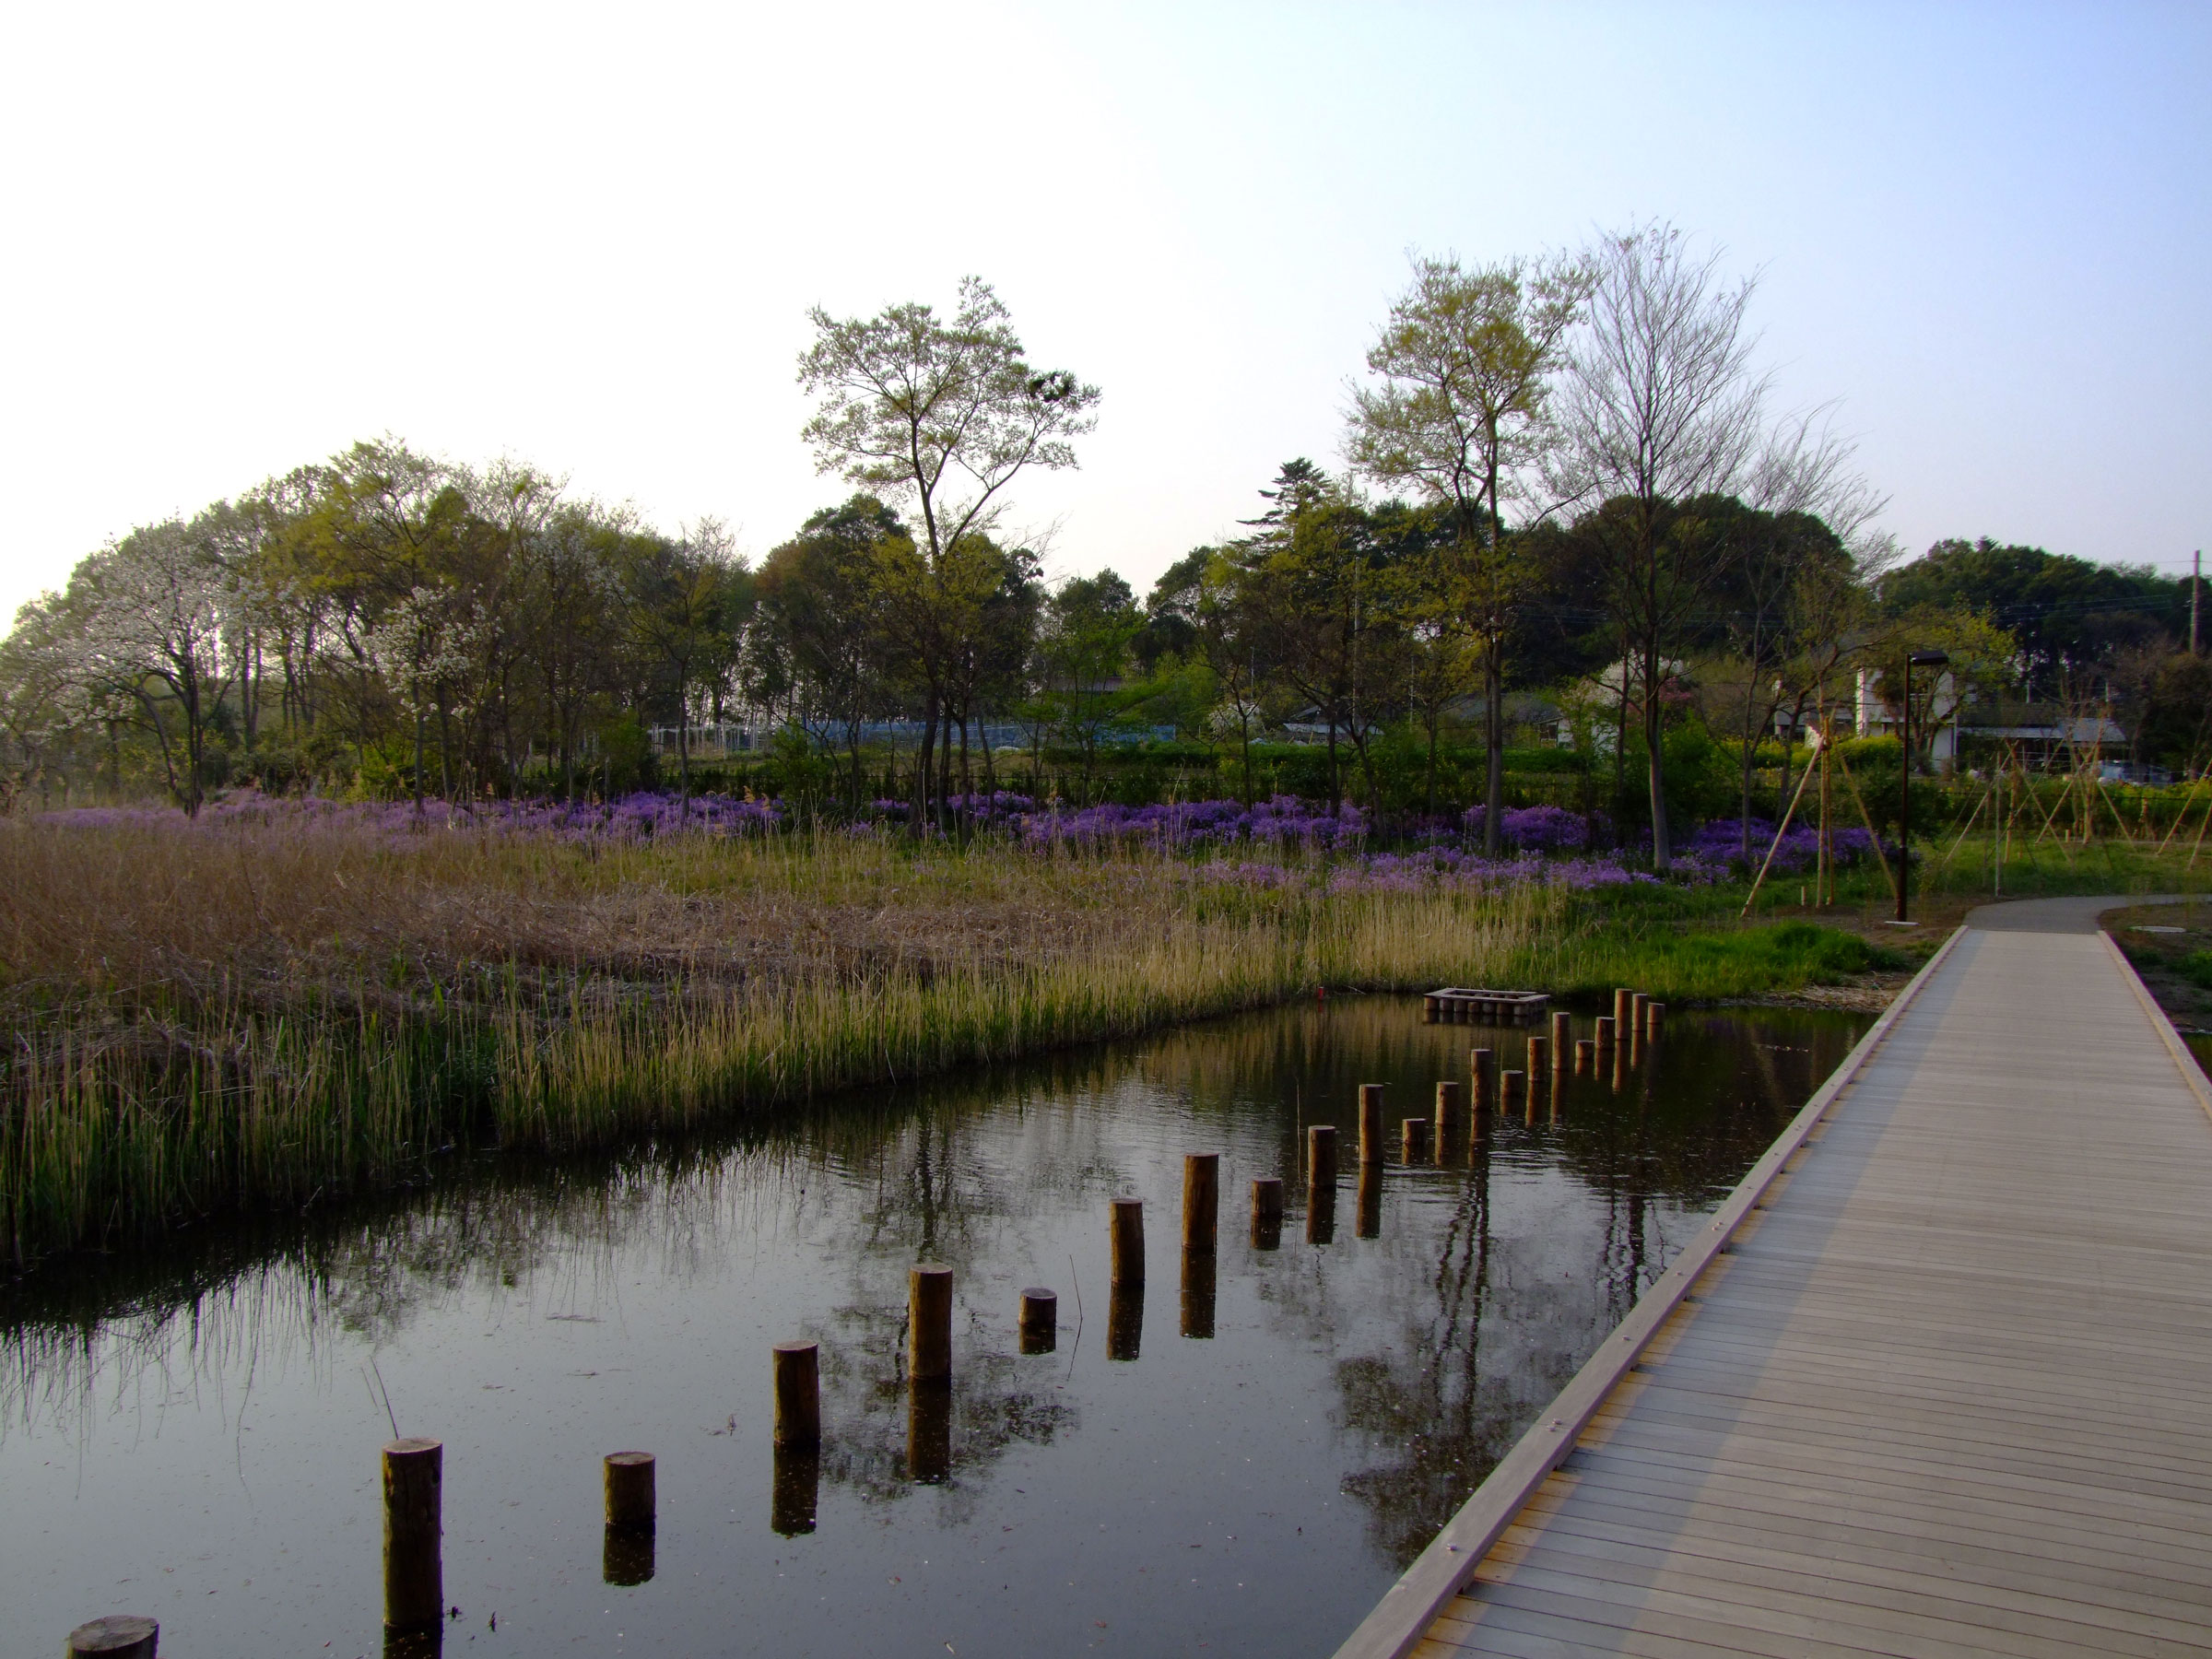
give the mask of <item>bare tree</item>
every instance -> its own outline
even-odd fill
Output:
[[[1720,251],[1698,254],[1674,226],[1656,220],[1604,240],[1587,255],[1594,279],[1584,325],[1576,332],[1561,407],[1563,493],[1594,502],[1621,500],[1630,511],[1609,516],[1618,533],[1607,537],[1611,603],[1620,623],[1625,656],[1635,656],[1646,691],[1642,712],[1655,866],[1672,863],[1662,750],[1662,655],[1712,577],[1712,543],[1664,535],[1664,508],[1701,495],[1735,492],[1764,456],[1767,381],[1749,367],[1754,337],[1745,326],[1754,281],[1729,283],[1719,274]]]

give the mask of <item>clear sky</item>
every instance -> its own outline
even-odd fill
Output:
[[[854,313],[912,297],[947,304],[963,272],[994,281],[1039,364],[1072,368],[1106,394],[1080,472],[1018,488],[1012,527],[1053,530],[1050,568],[1065,574],[1112,564],[1142,589],[1173,557],[1232,531],[1279,462],[1300,453],[1336,466],[1345,387],[1415,248],[1479,260],[1569,245],[1639,217],[1668,217],[1762,276],[1755,316],[1786,403],[1839,402],[1906,546],[1976,534],[2178,570],[2212,536],[2207,254],[2212,254],[2212,8],[2195,5],[2039,6],[2010,5],[517,6],[13,6],[0,29],[0,472],[11,507],[0,557],[5,615],[107,538],[383,431],[453,459],[526,458],[666,526],[714,513],[758,556],[846,487],[813,474],[793,371],[810,304]]]

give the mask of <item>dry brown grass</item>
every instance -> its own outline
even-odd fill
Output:
[[[1539,890],[1330,893],[1315,883],[1257,888],[1207,879],[1183,863],[1143,854],[1048,859],[1002,847],[966,851],[853,839],[678,840],[625,848],[469,830],[411,836],[342,825],[66,824],[0,823],[0,995],[12,1037],[0,1082],[0,1232],[19,1263],[57,1243],[134,1231],[239,1204],[282,1204],[397,1178],[456,1142],[564,1147],[663,1131],[837,1088],[1016,1055],[1278,1000],[1318,984],[1401,988],[1503,972],[1559,916],[1559,900]]]

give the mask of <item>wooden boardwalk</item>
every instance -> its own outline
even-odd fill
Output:
[[[2048,901],[1981,913],[1947,946],[1725,1207],[1341,1651],[1340,1659],[1500,1655],[2181,1654],[2212,1653],[2212,1093],[2116,951],[2089,924],[2097,905]]]

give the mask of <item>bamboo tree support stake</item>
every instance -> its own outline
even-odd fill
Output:
[[[110,1615],[88,1622],[71,1631],[65,1651],[66,1659],[77,1659],[81,1656],[99,1655],[102,1659],[157,1659],[159,1621],[136,1615]]]
[[[1801,777],[1789,803],[1781,824],[1755,878],[1739,916],[1739,921],[1749,914],[1781,843],[1813,773],[1813,769],[1809,766]],[[1826,759],[1824,745],[1822,762]]]
[[[1861,795],[1847,762],[1839,750],[1835,757],[1835,761],[1868,832],[1876,856],[1890,889],[1893,900],[1898,893],[1898,877],[1890,868],[1870,814]]]
[[[924,1263],[910,1269],[909,1374],[912,1381],[931,1382],[947,1379],[951,1374],[951,1325],[953,1297],[953,1272],[949,1266]]]
[[[820,1421],[818,1344],[794,1340],[774,1344],[772,1351],[774,1409],[773,1444],[779,1447],[800,1448],[819,1445]]]
[[[441,1511],[442,1442],[434,1439],[410,1437],[394,1440],[383,1446],[382,1457],[384,1530],[385,1625],[400,1631],[438,1626],[444,1615],[441,1562]]]
[[[1994,792],[1994,782],[1990,790],[1977,800],[1974,809],[1954,841],[1950,853],[1947,854],[1940,867],[1947,870],[1979,817],[1983,806],[1988,804]]]
[[[1146,1277],[1143,1201],[1135,1197],[1112,1200],[1110,1227],[1111,1262],[1111,1284],[1122,1286],[1142,1286]]]
[[[2203,790],[2207,777],[2212,773],[2200,771],[2173,823],[2159,845],[2158,852],[2162,854],[2175,836],[2182,829],[2199,794]]]
[[[1218,1153],[1186,1154],[1184,1166],[1182,1248],[1187,1252],[1213,1253],[1217,1246]]]

